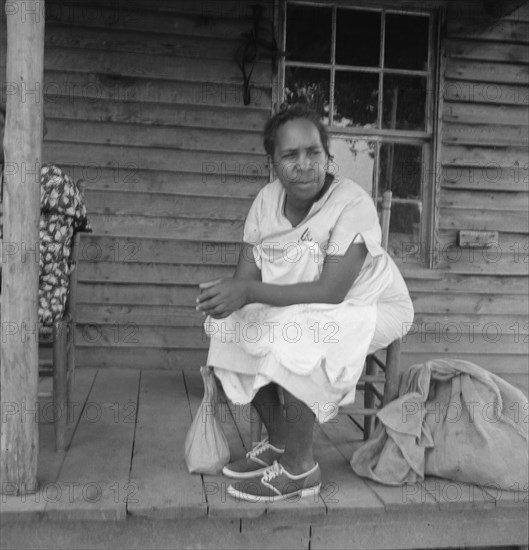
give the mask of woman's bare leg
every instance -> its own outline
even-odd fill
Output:
[[[310,408],[287,391],[283,390],[284,399],[285,417],[287,431],[285,452],[279,461],[290,474],[298,475],[306,472],[315,466],[313,454],[313,432],[315,419],[315,415]]]
[[[241,479],[228,487],[228,494],[236,498],[254,502],[258,500],[274,500],[302,496],[317,496],[321,486],[321,473],[313,458],[312,447],[315,416],[311,409],[292,395],[284,390],[284,418],[275,385],[269,385],[258,393],[254,404],[262,413],[263,419],[270,428],[269,436],[277,436],[285,428],[285,453],[275,452],[276,456],[268,457],[270,461],[278,461],[283,468],[270,467],[261,469],[258,474],[256,469],[235,470],[236,475],[231,475]],[[245,460],[250,463],[251,456]],[[240,471],[244,475],[237,475]]]
[[[270,444],[281,449],[285,448],[287,433],[287,427],[283,412],[283,407],[279,399],[278,388],[276,384],[272,383],[259,389],[252,402],[266,427]]]

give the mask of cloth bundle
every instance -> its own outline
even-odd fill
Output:
[[[53,165],[43,165],[41,169],[40,262],[39,293],[39,320],[42,326],[50,326],[64,315],[68,291],[69,276],[72,268],[70,260],[73,235],[76,231],[91,232],[91,228],[88,222],[86,209],[81,190],[61,168]]]
[[[377,414],[380,422],[373,437],[354,452],[350,466],[359,475],[384,484],[399,485],[423,480],[426,474],[458,481],[510,490],[516,487],[528,487],[528,426],[527,421],[528,401],[523,393],[499,377],[468,361],[460,360],[437,359],[413,366],[401,376],[398,398],[385,406]]]

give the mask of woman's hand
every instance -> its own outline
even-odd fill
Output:
[[[221,319],[226,317],[243,306],[248,303],[248,281],[230,278],[226,278],[200,284],[201,293],[198,295],[196,309],[216,319]]]

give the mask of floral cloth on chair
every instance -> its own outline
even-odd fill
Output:
[[[40,263],[39,290],[39,320],[42,326],[48,327],[61,318],[64,314],[68,292],[69,276],[73,267],[70,260],[74,232],[91,232],[82,193],[78,185],[58,166],[47,164],[41,167]]]

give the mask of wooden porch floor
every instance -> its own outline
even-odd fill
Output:
[[[315,428],[315,453],[322,469],[324,486],[320,498],[288,501],[266,505],[237,502],[225,493],[230,481],[222,476],[189,475],[183,457],[184,437],[203,395],[202,382],[198,370],[182,372],[122,369],[77,369],[67,452],[60,454],[54,451],[52,408],[47,402],[40,405],[39,492],[24,497],[1,496],[1,548],[300,548],[443,548],[526,545],[528,540],[527,492],[496,492],[478,487],[432,478],[420,483],[396,488],[379,485],[356,477],[348,463],[361,434],[351,418],[340,414],[337,421]],[[249,448],[248,409],[222,403],[220,413],[233,458],[240,456]]]

